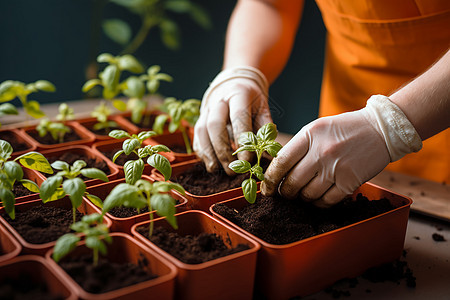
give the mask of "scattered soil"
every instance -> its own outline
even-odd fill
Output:
[[[243,180],[247,179],[250,175],[246,174],[238,174],[234,177],[228,176],[222,168],[212,173],[208,173],[204,164],[205,163],[198,163],[189,170],[175,177],[172,177],[171,180],[180,184],[185,188],[185,190],[192,194],[202,196],[209,195],[232,189],[240,187]],[[264,171],[269,166],[270,161],[262,158],[261,165]]]
[[[113,162],[118,165],[122,166],[129,160],[137,160],[139,157],[134,153],[132,153],[129,155],[128,156],[123,153]],[[102,152],[106,157],[112,161],[115,154],[117,152],[123,149],[120,147],[119,147],[112,150]]]
[[[49,242],[56,241],[61,236],[67,233],[71,232],[70,226],[73,222],[72,209],[46,206],[42,204],[22,212],[16,208],[16,216],[14,220],[10,219],[6,213],[2,213],[1,215],[28,243],[37,244],[43,244]],[[81,220],[82,214],[77,211],[77,220]]]
[[[52,295],[49,290],[47,285],[43,282],[38,282],[34,281],[30,275],[26,273],[20,273],[18,277],[16,278],[7,277],[2,279],[0,283],[0,299],[18,299],[23,300],[27,299],[34,300],[55,300],[64,299],[63,295]]]
[[[214,206],[214,211],[218,213],[245,230],[272,244],[287,244],[342,227],[371,217],[393,209],[394,208],[387,199],[383,199],[375,201],[370,201],[365,197],[358,193],[356,201],[348,198],[329,209],[320,209],[309,203],[299,200],[298,201],[285,199],[279,196],[273,197],[262,196],[252,205],[248,205],[240,211],[227,207],[225,204],[219,204]]]
[[[36,193],[31,191],[26,188],[19,182],[15,182],[12,191],[16,198],[30,195],[34,194],[38,194]]]
[[[37,131],[35,130],[30,130],[32,131],[27,131],[27,135],[28,134],[37,141],[42,144],[50,145],[59,144],[61,143],[59,141],[55,141],[51,135],[49,134],[45,135],[44,137],[40,137]],[[71,130],[71,131],[65,134],[63,142],[65,143],[68,142],[77,141],[82,139],[75,131]]]
[[[0,138],[6,141],[11,144],[12,147],[14,152],[23,151],[24,151],[31,148],[30,147],[27,143],[23,142],[19,139],[18,138],[16,134],[14,134],[10,131],[3,131]]]
[[[59,264],[82,288],[88,292],[98,294],[118,289],[156,278],[157,276],[147,272],[145,266],[149,264],[145,259],[139,262],[139,266],[128,262],[122,263],[112,262],[104,258],[100,257],[97,266],[93,266],[91,254],[80,256],[69,256],[63,259]]]
[[[434,241],[439,242],[445,242],[446,240],[442,235],[437,233],[433,233],[432,237]]]
[[[70,166],[71,165],[77,160],[82,160],[86,162],[87,164],[86,168],[96,168],[102,170],[107,175],[111,174],[110,170],[107,164],[104,160],[96,160],[95,158],[84,155],[74,152],[66,152],[59,156],[55,156],[47,157],[47,161],[48,160],[50,164],[58,160],[67,162]],[[80,177],[84,180],[91,180],[91,178],[87,178],[87,177],[82,176]],[[42,173],[47,177],[52,176],[54,175]],[[57,172],[57,170],[53,171]]]
[[[368,269],[362,276],[364,278],[370,281],[375,283],[388,281],[400,284],[401,280],[405,280],[407,286],[412,288],[416,288],[416,278],[413,274],[412,270],[408,266],[406,261],[396,260],[396,261],[379,266]]]
[[[206,233],[202,233],[198,235],[188,235],[183,237],[174,232],[170,232],[161,227],[156,227],[150,240],[162,249],[183,262],[189,264],[198,264],[235,253],[249,249],[249,246],[244,244],[239,244],[234,248],[228,248],[220,237],[215,234]],[[138,227],[138,232],[147,238],[148,238],[148,224],[147,226]]]

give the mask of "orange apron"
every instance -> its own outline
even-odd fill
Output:
[[[333,115],[362,108],[370,96],[374,94],[389,95],[425,71],[450,48],[450,0],[316,0],[321,11],[324,22],[328,32],[325,63],[321,93],[320,116]],[[424,141],[422,150],[417,153],[410,154],[398,161],[388,165],[387,169],[450,184],[450,128],[435,136]]]

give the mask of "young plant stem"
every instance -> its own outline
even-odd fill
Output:
[[[152,19],[148,18],[145,18],[138,32],[131,42],[120,54],[121,55],[134,53],[140,46],[145,40],[151,28],[155,25]]]
[[[142,126],[146,128],[150,127],[151,115],[150,113],[146,114],[146,109],[144,109],[143,117],[144,115],[143,124],[145,126]]]
[[[77,223],[76,222],[76,208],[74,207],[72,207],[73,217],[73,224]]]
[[[149,209],[149,216],[150,220],[149,229],[149,238],[151,237],[153,233],[154,223],[152,221],[154,218],[152,211],[152,208],[150,200],[150,195],[147,196],[147,201]]]
[[[184,126],[180,126],[180,130],[182,134],[185,145],[187,155],[192,153],[192,150],[189,139],[187,135],[186,130]]]
[[[93,264],[95,268],[98,264],[98,257],[99,259],[98,249],[93,249]]]

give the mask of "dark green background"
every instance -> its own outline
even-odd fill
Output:
[[[120,18],[130,23],[135,31],[140,26],[140,19],[123,8],[109,2],[100,11],[100,15],[94,13],[97,0],[15,0],[13,1],[0,1],[0,82],[9,79],[22,81],[27,83],[46,78],[57,86],[57,92],[32,94],[29,99],[38,100],[42,103],[76,100],[84,98],[81,88],[85,80],[85,69],[90,59],[103,52],[120,53],[121,47],[111,41],[103,34],[96,36],[92,29],[103,18]],[[208,84],[220,70],[226,29],[229,17],[236,2],[231,0],[195,0],[210,14],[214,29],[206,31],[198,26],[187,16],[178,14],[172,16],[181,28],[182,39],[180,51],[168,50],[161,44],[158,29],[152,30],[147,40],[135,54],[146,66],[159,64],[164,72],[172,75],[175,79],[173,83],[163,83],[160,92],[166,96],[174,96],[181,99],[201,97]],[[322,67],[325,31],[318,8],[313,0],[306,0],[302,21],[297,37],[295,47],[287,67],[270,89],[272,114],[281,131],[295,133],[304,125],[317,117]]]

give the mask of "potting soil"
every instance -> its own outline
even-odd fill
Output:
[[[34,300],[44,299],[49,300],[55,300],[64,299],[64,297],[60,295],[52,295],[49,290],[47,284],[43,282],[37,282],[33,280],[30,274],[24,273],[20,273],[17,278],[5,277],[0,283],[0,299],[18,299],[23,300],[27,299]]]
[[[17,136],[9,131],[5,131],[1,133],[1,135],[0,139],[7,141],[12,147],[14,152],[23,151],[31,148],[25,143],[17,139]]]
[[[37,141],[42,144],[49,145],[60,144],[60,142],[59,141],[55,141],[52,136],[48,133],[43,137],[40,136],[37,131],[34,130],[26,132]],[[74,131],[69,131],[71,132],[67,132],[64,136],[63,143],[81,140],[81,137]]]
[[[111,174],[109,168],[107,164],[104,160],[98,160],[94,158],[74,152],[65,152],[60,156],[56,156],[46,157],[50,164],[58,160],[67,162],[70,166],[77,160],[81,160],[85,161],[87,165],[86,168],[96,168],[103,171],[107,175]],[[84,181],[93,179],[82,176],[80,177]],[[43,174],[48,177],[54,175]],[[54,169],[55,173],[59,171]]]

